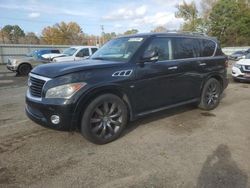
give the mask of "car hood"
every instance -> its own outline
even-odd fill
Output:
[[[58,57],[67,56],[66,54],[58,53],[49,53],[51,54],[46,54],[42,55],[43,58],[48,59],[54,58]]]
[[[70,62],[66,62],[56,63],[46,64],[40,65],[34,68],[31,73],[32,73],[50,78],[53,78],[64,75],[81,71],[100,68],[105,68],[109,67],[118,66],[125,63],[121,62],[118,62],[101,60],[97,60],[87,59],[89,60],[85,60],[74,62],[76,61]]]
[[[238,61],[237,60],[237,64],[244,65],[250,65],[250,59],[242,59]]]
[[[75,57],[73,56],[59,56],[61,57],[57,57],[55,58],[56,62],[69,61],[74,61],[75,59]]]

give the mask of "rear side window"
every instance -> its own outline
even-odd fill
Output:
[[[174,59],[182,59],[191,58],[200,57],[201,53],[200,48],[200,43],[199,39],[187,38],[173,38],[173,45]]]
[[[208,40],[202,39],[202,57],[209,57],[213,55],[216,47],[216,43],[210,40]]]
[[[40,50],[39,52],[38,50],[38,55],[41,55],[46,54],[51,52],[48,50]]]
[[[58,50],[51,50],[51,53],[60,53],[60,51]]]
[[[159,37],[161,38],[156,38],[152,39],[151,43],[148,46],[145,51],[157,50],[156,51],[158,52],[159,56],[158,60],[160,61],[169,60],[173,59],[172,52],[171,40],[169,38]]]
[[[85,48],[81,50],[77,53],[76,57],[77,56],[78,57],[82,57],[89,56],[89,49],[87,48]]]
[[[97,51],[97,48],[91,48],[92,55],[93,54]]]

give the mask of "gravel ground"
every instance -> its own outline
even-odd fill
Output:
[[[27,77],[18,77],[6,70],[4,66],[0,66],[0,170],[0,187],[103,187],[107,188],[114,187],[178,187],[191,188],[195,187],[206,188],[246,188],[250,187],[249,179],[250,175],[250,122],[249,118],[250,104],[250,85],[246,83],[230,83],[224,94],[220,106],[214,110],[209,112],[202,111],[192,106],[186,106],[154,114],[136,121],[129,124],[124,135],[119,139],[109,144],[100,146],[88,142],[77,132],[72,133],[55,131],[40,126],[32,122],[24,115],[24,100]]]

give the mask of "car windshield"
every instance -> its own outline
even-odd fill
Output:
[[[75,48],[68,48],[64,50],[63,53],[64,54],[68,55],[66,56],[71,56],[78,50]]]
[[[96,52],[92,55],[91,59],[96,59],[114,61],[119,61],[126,62],[131,58],[142,43],[144,39],[143,37],[126,37],[122,38],[119,38],[112,40],[108,42],[103,46]]]

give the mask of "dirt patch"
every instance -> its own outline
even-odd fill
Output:
[[[217,116],[213,113],[209,112],[202,112],[201,115],[204,116],[211,117],[215,117]]]
[[[8,121],[12,119],[10,118],[2,118],[4,119],[0,119],[0,124],[4,124]]]
[[[0,188],[2,184],[3,185],[13,184],[11,183],[13,183],[15,179],[11,172],[5,167],[0,167]]]
[[[245,85],[241,85],[242,88],[249,88],[249,85],[243,84]]]
[[[34,131],[24,134],[22,134],[18,133],[12,136],[7,138],[7,139],[1,141],[0,146],[0,153],[11,152],[12,152],[22,147],[28,139],[41,136],[41,135],[46,134],[48,133],[48,129],[44,129],[42,130]]]

